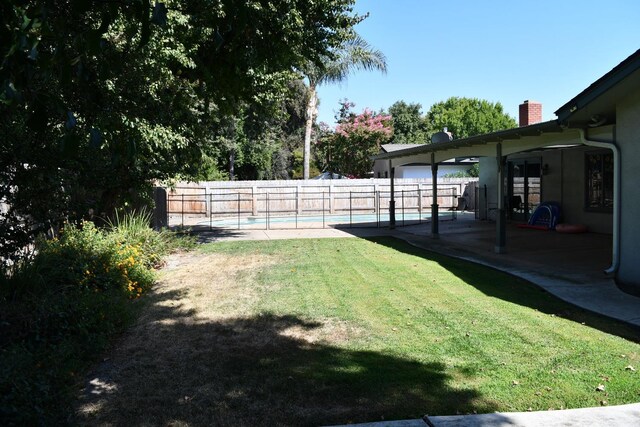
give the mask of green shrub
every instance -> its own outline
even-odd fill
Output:
[[[108,290],[120,290],[131,298],[139,296],[152,285],[154,278],[153,272],[149,267],[149,259],[155,255],[145,254],[140,243],[133,243],[125,239],[117,233],[109,233],[96,228],[93,223],[85,222],[81,228],[69,227],[62,230],[60,238],[39,241],[37,245],[37,254],[32,265],[46,280],[47,286],[65,289],[71,286],[97,292]]]
[[[150,212],[144,210],[121,214],[117,212],[113,220],[108,221],[109,228],[113,236],[119,239],[123,242],[139,247],[143,255],[145,264],[149,267],[157,267],[161,264],[163,256],[170,252],[180,249],[191,249],[195,244],[195,240],[189,237],[180,236],[173,232],[168,230],[155,231],[150,227],[152,216]]]
[[[63,229],[57,239],[38,239],[34,258],[13,267],[11,275],[0,275],[0,417],[5,425],[69,424],[69,408],[82,373],[134,319],[139,305],[135,301],[151,287],[154,281],[153,266],[161,265],[161,256],[178,247],[192,245],[194,241],[180,239],[173,232],[156,232],[147,226],[149,217],[145,213],[125,215],[106,230],[96,228],[93,223],[85,222],[78,227],[70,225]]]

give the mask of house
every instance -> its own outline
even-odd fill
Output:
[[[456,140],[445,138],[433,143],[376,155],[376,161],[386,161],[390,171],[404,164],[423,163],[431,165],[433,179],[437,182],[439,165],[446,159],[464,157],[480,157],[480,201],[480,215],[496,222],[495,252],[504,252],[507,244],[506,220],[526,221],[540,202],[554,201],[561,207],[563,223],[585,225],[591,232],[612,234],[612,260],[606,273],[614,276],[619,288],[640,296],[640,178],[637,160],[640,156],[640,50],[638,50],[557,110],[555,120],[541,122],[537,103],[528,101],[520,106],[520,127]],[[434,201],[431,230],[434,237],[438,237],[437,205]]]
[[[448,159],[440,163],[438,170],[438,177],[443,177],[460,173],[464,173],[473,167],[473,165],[478,163],[478,158],[458,158]],[[432,174],[430,164],[426,163],[409,163],[407,164],[399,165],[395,167],[395,178],[431,178]],[[373,168],[373,178],[388,178],[390,173],[388,166],[388,162],[383,160],[375,160]],[[418,147],[425,144],[382,144],[380,154],[388,153]]]

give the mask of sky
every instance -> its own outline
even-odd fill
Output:
[[[375,71],[353,73],[342,84],[327,84],[319,87],[318,121],[333,125],[340,100],[347,99],[355,104],[354,111],[387,109],[396,101],[421,104],[423,114],[434,104],[453,96],[485,99],[502,104],[506,113],[518,120],[518,104],[528,99],[543,103],[543,121],[555,119],[555,111],[599,78],[640,48],[640,0],[634,0],[399,0],[356,0],[355,11],[360,14],[369,13],[369,17],[356,27],[356,31],[373,46],[385,54],[388,67],[386,75]]]

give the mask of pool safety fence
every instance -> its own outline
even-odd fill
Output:
[[[389,225],[391,191],[301,191],[253,192],[249,189],[236,189],[232,191],[207,192],[206,190],[180,194],[167,193],[167,205],[168,226],[190,228],[194,230],[212,230],[221,228],[244,229],[293,229],[324,228],[328,226],[353,227],[383,227]],[[432,189],[394,190],[396,226],[411,225],[431,221]],[[459,199],[458,186],[439,187],[437,197],[440,219],[447,220],[456,219]]]

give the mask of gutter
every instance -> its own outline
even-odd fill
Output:
[[[615,274],[619,268],[620,238],[621,189],[620,166],[620,148],[616,145],[615,141],[603,141],[591,140],[587,138],[587,132],[583,129],[577,129],[579,133],[581,142],[585,145],[595,147],[608,149],[612,150],[614,159],[614,167],[613,176],[614,181],[613,234],[612,263],[610,267],[603,272],[609,275]]]

